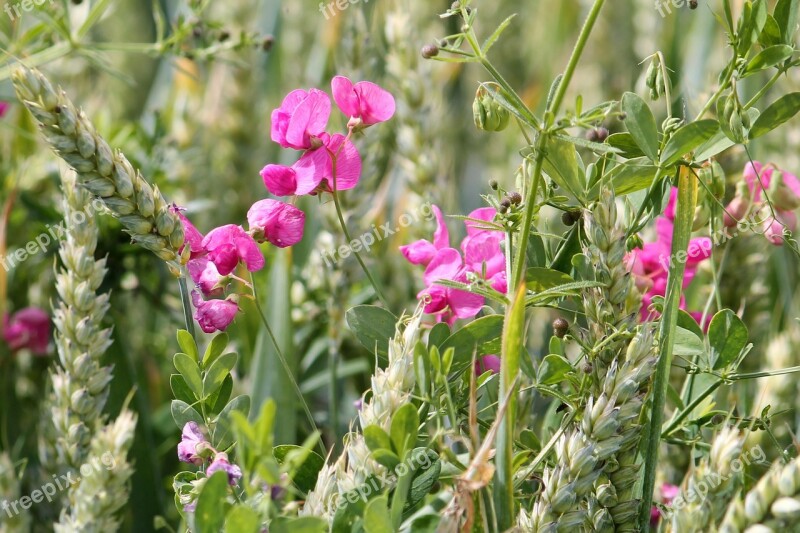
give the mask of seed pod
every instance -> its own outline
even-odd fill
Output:
[[[434,44],[425,44],[421,50],[421,54],[423,58],[428,59],[438,56],[439,52],[439,47]]]
[[[744,130],[741,115],[735,110],[731,117],[729,123],[729,127],[731,131],[735,141],[740,142],[744,141]]]
[[[510,113],[502,106],[481,86],[476,93],[475,99],[473,103],[473,116],[474,122],[477,128],[484,131],[494,132],[498,132],[503,130],[507,127],[510,120]]]
[[[656,81],[659,68],[658,65],[658,56],[655,56],[653,60],[649,64],[646,75],[646,86],[651,89],[656,89]]]
[[[554,332],[555,336],[559,338],[563,338],[568,333],[569,327],[569,322],[563,318],[559,317],[553,321],[552,325]]]

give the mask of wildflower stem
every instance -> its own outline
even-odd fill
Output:
[[[269,324],[260,302],[255,281],[251,274],[252,289],[255,305],[268,334],[274,346],[276,353],[293,388],[298,398],[313,431],[318,433],[318,429],[308,406],[293,373],[286,360],[274,334]],[[323,456],[328,455],[321,441],[317,441]]]
[[[348,243],[353,241],[347,228],[343,215],[336,188],[336,183],[335,170],[332,172],[333,176],[333,186],[332,195],[338,219],[344,235]],[[389,305],[377,283],[369,271],[359,253],[353,248],[351,248],[352,251],[362,269],[373,287],[377,296],[384,306],[388,309]]]
[[[194,323],[192,315],[190,299],[185,276],[181,276],[178,281],[179,281],[180,294],[181,298],[185,323],[186,329],[191,335],[194,340],[196,336],[194,327]]]
[[[639,519],[640,528],[644,531],[648,530],[656,472],[666,398],[676,330],[682,283],[685,270],[685,262],[674,261],[670,266],[664,309],[660,326],[658,363],[654,380],[649,427],[647,431],[644,467],[644,478]],[[678,182],[678,197],[672,246],[672,257],[685,252],[688,246],[697,198],[698,185],[685,166],[680,168]]]
[[[662,438],[668,437],[680,424],[689,414],[691,414],[698,405],[709,396],[714,393],[719,386],[723,384],[723,380],[720,379],[710,385],[679,413],[677,414],[669,424],[662,432]]]

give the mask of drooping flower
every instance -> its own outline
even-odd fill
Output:
[[[205,296],[221,296],[223,292],[222,284],[226,278],[220,275],[215,264],[206,257],[199,257],[188,262],[186,266],[189,274],[191,278],[200,289]]]
[[[192,300],[196,310],[195,317],[201,328],[206,333],[212,333],[216,331],[225,331],[230,324],[234,319],[239,309],[234,296],[230,296],[225,299],[218,299],[204,300],[198,291],[192,291]]]
[[[771,244],[778,246],[782,245],[785,239],[784,232],[787,230],[793,234],[797,228],[797,217],[793,211],[785,211],[775,210],[775,216],[771,216],[763,222],[764,235]]]
[[[230,224],[213,229],[202,239],[202,247],[207,253],[208,259],[214,263],[219,273],[224,276],[232,272],[240,261],[244,263],[247,269],[251,272],[257,271],[264,267],[265,261],[263,255],[254,239],[240,226]]]
[[[190,421],[185,424],[183,428],[181,441],[177,447],[178,456],[180,461],[196,465],[202,464],[204,460],[202,456],[204,450],[211,449],[210,445],[206,440],[198,424],[194,421]]]
[[[22,349],[29,349],[34,355],[44,355],[48,353],[48,347],[50,339],[50,316],[43,310],[36,307],[27,307],[15,313],[10,317],[7,315],[3,317],[3,338],[12,352]]]
[[[764,234],[768,241],[775,245],[781,246],[784,241],[784,231],[794,232],[797,227],[797,218],[793,211],[800,206],[800,180],[795,175],[771,165],[764,165],[757,160],[746,165],[743,173],[743,177],[749,191],[753,203],[767,202],[767,194],[771,203],[768,217],[763,224]]]
[[[439,319],[451,324],[457,319],[471,318],[477,315],[484,303],[484,297],[466,291],[436,284],[440,281],[445,280],[467,283],[467,271],[463,264],[460,252],[452,248],[445,248],[438,251],[427,267],[424,276],[425,288],[417,296],[427,302],[423,310],[427,313],[438,315]]]
[[[434,233],[433,242],[424,239],[416,241],[408,245],[401,246],[400,250],[403,255],[411,264],[427,266],[439,250],[450,247],[449,236],[449,232],[444,220],[443,215],[439,207],[434,205],[432,209],[435,215],[437,222],[437,227]]]
[[[347,77],[337,76],[332,79],[331,86],[333,98],[343,114],[350,118],[349,126],[361,126],[365,127],[388,120],[395,114],[395,100],[391,94],[374,83],[367,81],[361,81],[354,84]]]
[[[242,476],[241,470],[239,466],[230,463],[226,454],[222,452],[216,454],[212,462],[205,473],[210,477],[216,472],[221,471],[225,471],[228,477],[228,481],[231,486],[235,485]]]
[[[261,171],[261,176],[268,191],[276,196],[305,195],[334,189],[334,169],[335,171],[335,187],[337,191],[348,190],[356,186],[360,178],[362,166],[361,158],[354,144],[342,134],[329,135],[323,132],[320,137],[322,144],[319,148],[307,151],[290,167],[280,165],[268,164]],[[336,161],[335,168],[333,162],[334,156]]]
[[[278,247],[286,247],[291,246],[301,241],[303,237],[305,218],[305,213],[293,205],[270,199],[265,199],[254,203],[248,212],[247,217],[250,230],[255,240],[259,242],[267,241]]]
[[[193,259],[205,253],[205,251],[202,246],[203,236],[182,212],[184,210],[176,205],[172,205],[171,210],[173,213],[177,214],[183,227],[185,236],[184,240],[184,244],[181,249],[181,253],[184,247],[188,245],[190,253],[190,258]]]
[[[319,139],[324,132],[331,112],[331,105],[329,96],[322,91],[313,88],[307,91],[300,89],[291,92],[284,99],[280,107],[273,111],[271,117],[271,139],[285,148],[291,148],[299,150],[305,150],[319,147],[321,143]]]

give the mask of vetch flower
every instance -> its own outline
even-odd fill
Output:
[[[204,460],[202,456],[204,449],[210,449],[210,445],[206,440],[198,424],[194,421],[190,421],[185,424],[183,428],[181,441],[177,447],[178,456],[180,461],[196,465],[202,464]]]
[[[453,248],[445,248],[438,251],[427,267],[424,275],[425,289],[419,293],[418,297],[427,301],[423,311],[430,314],[437,314],[439,319],[451,324],[457,319],[471,318],[477,315],[484,303],[484,297],[462,290],[448,287],[435,283],[442,280],[447,280],[467,283],[466,269],[463,264],[461,254]]]
[[[191,278],[200,289],[205,296],[221,296],[224,291],[222,285],[227,278],[220,275],[215,264],[206,257],[199,257],[188,262],[186,266],[189,274]]]
[[[328,95],[317,89],[312,88],[308,91],[300,89],[291,92],[284,99],[280,107],[273,111],[271,117],[271,139],[285,148],[291,148],[299,150],[305,150],[319,147],[321,143],[319,139],[321,135],[325,130],[331,111],[331,104]]]
[[[235,269],[240,260],[250,272],[257,271],[264,267],[265,260],[256,242],[242,227],[233,224],[229,224],[214,229],[205,236],[202,241],[202,247],[207,253],[208,257],[216,266],[221,275],[228,275]]]
[[[347,127],[365,127],[388,120],[394,115],[396,106],[393,96],[387,91],[370,81],[361,81],[354,84],[345,76],[335,76],[331,83],[332,94],[335,102],[342,112],[351,119]]]
[[[220,299],[204,300],[197,291],[192,291],[192,300],[196,310],[195,317],[201,328],[206,333],[212,333],[216,331],[223,331],[228,327],[235,317],[239,309],[234,296],[230,296],[226,299],[222,300]]]
[[[797,228],[797,217],[793,211],[782,211],[776,210],[774,218],[772,215],[763,223],[764,231],[764,235],[771,244],[778,246],[782,245],[784,241],[784,230],[794,234]]]
[[[499,374],[501,362],[499,356],[495,355],[485,355],[475,360],[475,371],[476,375],[480,375],[488,371],[492,372],[492,374]]]
[[[242,477],[241,469],[236,464],[231,464],[228,460],[227,454],[223,453],[217,453],[214,458],[206,473],[209,477],[218,471],[223,471],[227,473],[229,483],[231,486],[236,485],[237,481]]]
[[[270,199],[265,199],[257,202],[249,209],[247,216],[250,231],[256,241],[261,242],[265,240],[281,248],[291,246],[301,241],[303,237],[305,218],[305,213],[293,205]]]
[[[360,179],[362,164],[360,156],[354,144],[342,134],[329,135],[325,133],[320,135],[321,146],[315,149],[306,151],[292,167],[270,164],[265,166],[260,173],[268,191],[276,196],[303,195],[334,190],[333,175],[334,170],[333,157],[336,158],[335,172],[336,190],[340,191],[354,188]],[[322,186],[323,181],[327,182]]]
[[[10,317],[7,315],[3,317],[3,338],[12,352],[22,349],[29,349],[34,355],[44,355],[48,353],[48,347],[50,339],[50,316],[43,310],[36,307],[28,307],[17,312]]]
[[[178,215],[180,221],[183,227],[185,236],[183,245],[180,251],[182,252],[185,246],[189,245],[190,258],[194,258],[204,254],[205,252],[202,245],[203,236],[182,212],[182,208],[175,205],[172,205],[171,210]]]
[[[408,245],[401,246],[400,250],[403,255],[411,264],[427,266],[439,250],[450,247],[449,238],[449,233],[442,213],[438,206],[433,205],[432,209],[435,215],[437,222],[437,227],[434,233],[433,242],[422,239]]]

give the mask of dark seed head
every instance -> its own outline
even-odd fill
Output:
[[[586,362],[582,367],[582,371],[586,374],[591,374],[593,370],[593,366],[590,362]]]
[[[230,37],[230,32],[226,30],[222,30],[219,34],[218,38],[219,42],[223,42],[227,41]]]
[[[690,0],[689,3],[689,5],[690,9],[694,10],[695,9],[698,7],[698,1],[696,0]]]
[[[498,180],[492,179],[489,181],[489,185],[492,190],[498,190],[499,186]]]
[[[511,202],[508,198],[504,198],[501,202],[500,205],[507,210],[511,206]]]
[[[566,211],[562,213],[561,219],[563,224],[567,226],[572,226],[575,222],[572,217],[571,213],[568,211]]]
[[[521,194],[518,192],[513,192],[508,195],[508,198],[513,205],[517,205],[521,204],[522,200]]]
[[[439,54],[439,49],[437,45],[433,44],[427,44],[422,47],[421,52],[422,58],[429,59],[434,57]]]
[[[553,321],[552,328],[553,326],[554,334],[559,338],[563,338],[567,333],[569,329],[569,322],[563,318],[559,317]]]
[[[726,417],[719,413],[713,416],[711,420],[711,424],[715,426],[722,424],[726,419]]]
[[[261,45],[262,51],[266,52],[270,51],[274,43],[274,38],[272,35],[268,35],[263,38]]]
[[[602,143],[608,138],[609,132],[607,128],[601,126],[601,127],[597,128],[593,130],[595,134],[595,142]]]

